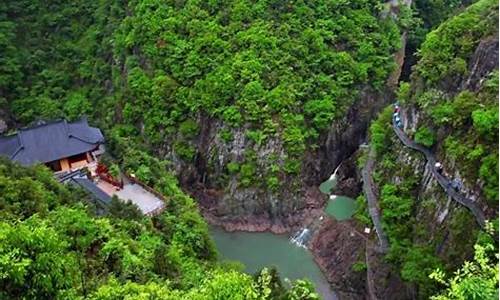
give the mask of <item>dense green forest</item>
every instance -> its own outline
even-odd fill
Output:
[[[9,0],[0,2],[0,113],[6,110],[16,128],[44,119],[90,117],[90,122],[104,130],[111,167],[132,173],[168,198],[166,211],[153,219],[142,217],[132,208],[115,203],[107,216],[97,216],[89,196],[77,189],[58,184],[44,167],[23,168],[0,159],[0,299],[319,299],[309,282],[300,280],[285,288],[275,270],[266,268],[254,276],[244,274],[239,263],[217,263],[217,252],[195,201],[182,191],[166,152],[185,163],[193,165],[198,152],[194,142],[201,132],[204,118],[218,121],[217,134],[225,143],[231,143],[235,130],[242,129],[251,146],[245,149],[244,160],[226,163],[227,176],[235,176],[242,187],[257,186],[275,192],[285,175],[300,179],[304,154],[319,147],[320,138],[358,102],[365,91],[382,95],[394,66],[393,53],[399,49],[401,32],[408,30],[410,48],[418,48],[417,63],[410,81],[400,83],[396,101],[421,113],[417,128],[410,137],[435,151],[445,165],[455,167],[469,182],[482,183],[480,201],[498,210],[498,70],[491,73],[478,90],[457,86],[466,79],[468,64],[480,42],[498,33],[498,4],[493,0],[479,0],[463,11],[469,0],[416,1],[411,9],[401,8],[400,18],[387,17],[387,4],[377,0],[234,0],[129,0],[69,1]],[[427,223],[414,216],[419,207],[435,208],[429,200],[417,203],[415,193],[422,178],[410,165],[396,165],[400,148],[391,128],[392,108],[386,108],[372,124],[368,134],[379,162],[374,179],[379,188],[383,224],[392,245],[385,259],[416,292],[419,298],[452,299],[490,299],[497,291],[498,274],[497,242],[491,237],[498,232],[498,219],[489,223],[486,231],[479,231],[466,210],[454,214],[449,230],[457,246],[444,257],[435,254],[436,242],[429,242]],[[270,146],[266,166],[257,165],[254,148],[264,147],[273,139],[280,141]],[[362,224],[371,225],[363,196],[359,198],[356,219]],[[283,151],[272,147],[283,144]]]
[[[280,174],[299,174],[301,169],[301,159],[305,150],[317,146],[317,137],[336,119],[340,118],[358,98],[360,89],[368,87],[380,91],[394,65],[391,55],[399,46],[399,28],[392,18],[383,19],[379,16],[385,7],[376,1],[360,0],[352,2],[332,1],[186,1],[110,1],[79,1],[70,3],[26,1],[7,1],[0,5],[1,24],[5,33],[1,37],[2,52],[0,102],[7,103],[16,120],[24,124],[37,120],[63,117],[75,118],[82,114],[90,115],[107,133],[109,143],[145,145],[144,150],[170,148],[182,161],[192,162],[197,150],[191,142],[199,133],[199,117],[206,116],[220,120],[225,124],[218,134],[228,143],[233,139],[231,128],[246,127],[246,136],[257,145],[265,145],[269,137],[277,137],[283,142],[286,154],[270,170],[265,187],[272,188]],[[249,150],[243,162],[228,164],[227,168],[245,185],[256,184],[254,155]]]
[[[299,281],[288,291],[282,287],[274,271],[263,271],[254,278],[238,272],[238,267],[217,264],[214,246],[208,235],[207,227],[192,200],[181,191],[167,161],[152,156],[167,143],[181,160],[192,161],[196,151],[190,142],[199,132],[198,118],[203,115],[221,120],[227,127],[219,133],[227,142],[232,139],[231,129],[246,124],[246,135],[257,144],[265,143],[268,136],[276,136],[284,141],[287,160],[272,172],[299,173],[304,149],[315,145],[315,138],[356,101],[362,86],[382,91],[386,77],[393,68],[391,55],[399,46],[399,30],[395,20],[378,17],[383,7],[379,2],[362,0],[353,2],[319,1],[312,3],[304,1],[135,1],[104,0],[100,1],[3,1],[0,5],[0,107],[8,111],[17,127],[36,121],[65,117],[72,120],[84,114],[104,131],[113,162],[164,194],[170,201],[165,213],[151,220],[111,209],[112,216],[96,218],[91,209],[81,204],[88,196],[57,185],[46,170],[20,168],[3,161],[0,186],[2,203],[0,285],[1,297],[30,299],[69,298],[121,299],[125,296],[170,299],[315,299],[310,283]],[[254,185],[255,166],[249,161],[240,166],[235,163],[227,167],[240,175],[241,184]],[[276,178],[270,178],[269,187],[276,184]]]

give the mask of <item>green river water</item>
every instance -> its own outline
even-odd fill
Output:
[[[290,243],[288,235],[278,235],[267,232],[258,233],[240,232],[227,232],[218,227],[210,227],[211,233],[222,259],[241,261],[245,266],[245,272],[252,274],[265,267],[275,266],[280,274],[282,279],[287,278],[292,280],[307,278],[315,284],[317,290],[324,300],[337,299],[334,294],[324,276],[314,261],[311,253],[307,250]]]
[[[344,196],[335,196],[335,198],[329,200],[327,205],[324,211],[329,215],[340,221],[350,219],[354,213],[356,208],[354,199]]]
[[[260,233],[240,232],[227,232],[220,228],[211,226],[210,229],[211,234],[215,242],[222,259],[240,261],[245,265],[245,272],[252,274],[263,268],[272,266],[276,267],[282,279],[287,278],[292,280],[307,278],[315,284],[317,290],[325,300],[338,299],[317,265],[314,261],[311,253],[307,250],[292,243],[288,235],[278,235],[267,232]],[[329,199],[325,211],[330,216],[340,221],[351,218],[355,210],[355,203],[353,199],[343,196],[335,196]],[[321,184],[319,188],[325,194],[329,195],[335,184],[334,175],[331,178]]]

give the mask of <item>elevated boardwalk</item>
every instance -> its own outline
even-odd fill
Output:
[[[375,194],[374,189],[374,184],[371,175],[373,171],[374,163],[374,152],[373,148],[370,148],[368,158],[362,170],[363,190],[365,195],[367,199],[368,207],[370,216],[375,227],[376,232],[379,240],[379,249],[382,253],[386,253],[389,248],[389,242],[386,234],[382,227],[379,207],[378,203],[378,199]]]
[[[427,161],[426,168],[428,168],[431,172],[433,176],[439,184],[451,198],[471,211],[475,217],[477,223],[483,228],[485,224],[485,217],[483,212],[473,200],[467,198],[463,195],[451,187],[451,181],[439,173],[434,166],[436,162],[434,154],[427,148],[421,145],[414,142],[404,133],[402,129],[397,126],[393,119],[393,124],[392,124],[394,131],[401,142],[407,147],[420,152],[423,153]]]

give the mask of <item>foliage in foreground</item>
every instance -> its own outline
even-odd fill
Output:
[[[0,222],[0,299],[121,299],[125,298],[144,299],[265,299],[318,299],[313,287],[308,282],[298,281],[289,289],[283,289],[276,272],[265,269],[253,278],[237,270],[219,265],[216,261],[216,252],[207,227],[190,198],[186,196],[171,182],[163,182],[165,195],[171,200],[184,199],[173,205],[168,205],[164,213],[152,219],[141,217],[127,206],[127,216],[119,213],[101,217],[94,216],[92,205],[85,205],[79,201],[88,198],[79,198],[83,193],[58,184],[45,167],[24,168],[1,159],[0,164],[0,199],[2,218]],[[114,202],[114,211],[120,211],[119,204]]]
[[[466,261],[461,268],[454,272],[448,279],[443,271],[438,269],[430,275],[430,278],[446,286],[446,289],[441,294],[430,297],[433,300],[453,300],[470,299],[474,300],[485,299],[497,299],[499,291],[498,289],[499,279],[499,262],[498,249],[495,248],[492,237],[487,237],[488,242],[478,243],[474,246],[474,259],[471,261]],[[492,236],[496,234],[489,223],[487,229]]]

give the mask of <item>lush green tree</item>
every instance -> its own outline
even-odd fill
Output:
[[[85,115],[89,115],[92,111],[91,103],[85,96],[83,92],[75,92],[67,96],[69,97],[64,104],[63,110],[65,114],[70,120],[74,120],[80,117]]]
[[[340,4],[324,0],[314,3],[300,1],[288,7],[274,2],[220,1],[207,3],[192,1],[181,4],[171,1],[160,5],[157,0],[134,1],[126,5],[119,0],[96,2],[52,3],[49,10],[43,2],[7,1],[0,8],[0,19],[5,33],[0,41],[1,50],[5,49],[0,74],[9,84],[1,84],[0,93],[17,120],[26,123],[39,119],[66,117],[72,119],[87,113],[110,136],[112,132],[130,129],[127,141],[111,146],[115,150],[125,143],[143,146],[155,154],[172,149],[187,164],[193,164],[196,153],[192,143],[207,116],[223,123],[222,128],[245,126],[245,135],[262,148],[271,140],[279,139],[287,145],[281,161],[288,155],[299,161],[307,148],[316,146],[315,140],[337,119],[342,117],[359,98],[358,86],[381,90],[394,65],[391,54],[400,46],[398,23],[390,18],[379,19],[377,3],[358,0],[352,3]],[[301,166],[294,164],[292,174],[299,174]],[[226,130],[224,141],[231,142]],[[263,166],[258,166],[259,172],[264,172]]]
[[[415,142],[416,142],[423,145],[427,147],[430,147],[434,145],[436,141],[436,139],[435,135],[431,129],[427,127],[419,127],[415,134]]]
[[[138,220],[142,218],[142,213],[137,205],[136,205],[129,200],[126,202],[124,202],[114,195],[108,208],[109,213],[115,217],[126,219]]]
[[[71,254],[69,250],[70,245],[67,240],[62,240],[60,235],[44,221],[36,218],[18,226],[0,222],[0,272],[2,280],[0,280],[0,295],[4,298],[29,298],[34,299],[63,298],[67,295],[72,295],[80,285],[78,275],[80,271],[76,256]]]
[[[404,103],[408,102],[409,99],[411,94],[410,93],[411,85],[407,82],[401,82],[398,88],[397,93],[397,100],[402,103]]]
[[[471,261],[466,261],[461,268],[454,272],[452,276],[448,276],[440,269],[436,270],[428,277],[447,287],[444,291],[430,298],[434,300],[461,299],[494,299],[498,297],[498,281],[499,283],[498,270],[499,266],[498,261],[498,249],[491,243],[483,244],[479,243],[474,246],[474,259]]]
[[[429,276],[436,268],[440,267],[441,263],[439,258],[435,256],[432,250],[424,247],[414,247],[409,250],[404,259],[401,271],[401,275],[403,279],[413,283],[417,283],[419,287],[429,290],[430,289],[436,289],[431,283]],[[423,293],[430,293],[428,291],[422,292]]]
[[[487,110],[476,110],[472,112],[473,125],[476,130],[482,135],[487,136],[495,136],[498,131],[498,110],[494,107]]]
[[[375,150],[377,155],[381,155],[387,150],[390,145],[390,135],[392,132],[392,107],[388,106],[380,114],[376,121],[371,124],[370,129],[370,133],[371,143]]]

